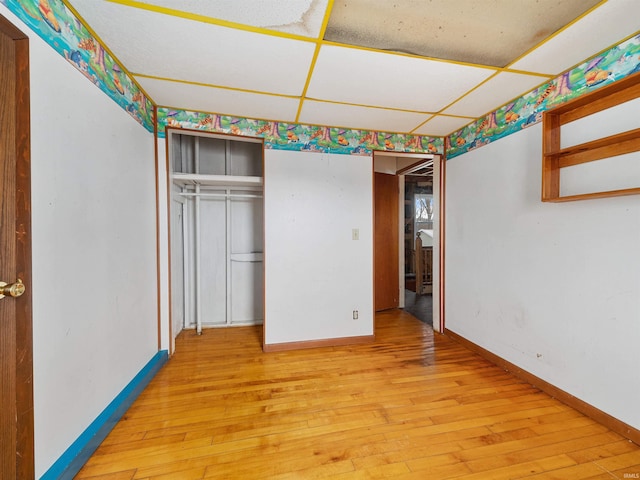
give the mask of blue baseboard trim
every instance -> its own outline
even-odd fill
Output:
[[[163,350],[158,352],[116,397],[45,473],[39,480],[72,480],[120,419],[168,359],[168,350]]]

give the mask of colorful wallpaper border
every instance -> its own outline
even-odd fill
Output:
[[[375,150],[417,153],[447,153],[447,159],[451,159],[540,122],[543,112],[588,92],[640,71],[640,35],[636,35],[587,61],[444,138],[295,124],[275,121],[255,120],[208,113],[158,108],[158,136],[163,139],[166,126],[265,138],[265,147],[275,149],[359,155],[369,155]],[[0,4],[5,6],[87,78],[125,110],[149,132],[154,132],[153,103],[65,4],[60,0],[0,0]]]
[[[154,132],[153,113],[153,104],[120,66],[61,0],[0,0],[1,4],[5,6],[87,78],[112,99],[150,132]]]
[[[448,136],[446,140],[447,159],[450,159],[497,140],[540,122],[543,112],[598,88],[640,71],[640,34],[617,45],[600,55],[595,56],[573,69],[566,72],[508,104],[494,111]]]
[[[371,155],[372,151],[392,151],[406,153],[425,153],[442,154],[444,150],[444,137],[426,137],[414,135],[337,128],[321,126],[314,126],[263,120],[256,120],[208,113],[158,108],[158,136],[164,139],[166,126],[171,127],[255,137],[264,138],[266,148],[272,149],[355,155]]]

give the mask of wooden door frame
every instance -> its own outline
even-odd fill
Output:
[[[439,265],[438,278],[439,282],[438,289],[438,324],[434,325],[434,329],[442,334],[445,330],[445,228],[445,188],[446,166],[446,155],[442,154],[418,153],[409,153],[385,151],[373,151],[372,169],[375,173],[375,156],[391,156],[391,157],[423,159],[426,157],[433,157],[434,167],[438,164],[439,170],[439,177],[438,213],[439,233],[438,237],[439,245],[439,253],[438,257]],[[396,170],[395,174],[403,177],[408,168],[401,168]],[[399,241],[399,251],[404,247],[404,243]],[[399,272],[402,267],[400,264],[402,255],[399,255]],[[404,218],[400,216],[399,220],[401,224]],[[403,199],[404,197],[404,192],[400,192]]]
[[[446,154],[443,154],[439,156],[439,220],[440,227],[439,234],[439,324],[438,330],[441,334],[445,334],[445,256],[446,238],[445,231],[446,217],[445,213],[446,187],[446,163],[447,161]]]
[[[31,208],[30,123],[29,52],[29,38],[1,14],[0,16],[0,34],[6,37],[13,42],[15,59],[15,89],[14,93],[15,109],[13,116],[15,132],[13,143],[16,164],[15,168],[16,256],[16,278],[21,278],[26,286],[26,292],[15,303],[16,308],[15,353],[15,416],[16,420],[15,443],[11,441],[9,447],[3,438],[3,448],[15,449],[15,478],[32,479],[35,475],[34,446],[33,375],[32,285]],[[16,279],[2,279],[10,282]],[[0,476],[5,476],[4,470]]]

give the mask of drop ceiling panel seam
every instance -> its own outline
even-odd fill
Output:
[[[528,55],[532,52],[538,49],[544,45],[550,42],[559,35],[566,30],[593,12],[607,2],[609,0],[601,0],[599,3],[593,6],[570,22],[551,34],[516,58],[504,68],[509,71],[511,66],[517,63]]]
[[[186,85],[191,85],[233,91],[278,97],[299,99],[301,97],[297,95],[289,95],[278,93],[270,92],[226,86],[178,79],[163,77],[152,75],[148,75],[138,72],[134,72],[131,74],[137,77],[169,82]]]
[[[325,45],[333,45],[362,50],[376,51],[382,53],[412,57],[481,68],[498,69],[506,71],[549,77],[554,75],[534,71],[512,70],[508,65],[502,68],[467,62],[456,61],[432,57],[427,57],[406,53],[353,45],[323,40],[322,38],[328,22],[333,0],[329,0],[329,4],[319,38],[308,37],[244,24],[192,13],[182,10],[163,7],[134,0],[105,0],[113,3],[172,16],[217,25],[225,27],[273,36],[309,42],[320,42]],[[512,64],[547,42],[588,14],[607,0],[603,0],[600,4],[593,7],[569,24],[530,49],[511,63]]]
[[[546,84],[555,81],[558,77],[564,73],[575,69],[591,59],[596,58],[620,44],[640,35],[640,30],[594,54],[588,58],[581,61],[556,75],[551,76],[548,80],[544,81],[537,85],[515,96],[508,101],[490,109],[478,116],[472,116],[473,120],[459,128],[454,129],[444,136],[450,136],[457,132],[461,129],[472,124],[476,121],[487,116],[493,112],[497,111],[540,88]],[[455,105],[456,101],[446,109],[456,106]],[[437,116],[441,116],[443,114],[438,113]],[[443,112],[447,109],[442,110]]]
[[[338,124],[338,128],[352,128],[358,130],[385,131],[385,123],[392,126],[392,131],[406,134],[413,129],[415,125],[423,121],[426,114],[401,112],[392,112],[388,110],[365,107],[352,107],[343,105],[328,103],[317,105],[311,101],[307,101],[300,117],[300,123],[306,124],[325,125],[332,122],[334,118],[339,118],[347,123]],[[353,127],[347,127],[347,125],[353,125]],[[306,108],[311,109],[310,113]]]
[[[477,69],[472,67],[447,63],[435,62],[417,57],[402,56],[371,51],[364,51],[341,47],[324,45],[320,52],[314,75],[309,87],[308,94],[315,98],[353,103],[422,111],[437,111],[458,97],[476,82],[485,78],[496,69]],[[447,82],[440,81],[437,77],[448,78]]]
[[[315,46],[311,40],[304,42],[197,22],[124,6],[110,2],[95,2],[88,0],[75,0],[91,14],[87,21],[97,21],[105,16],[119,18],[119,22],[103,24],[101,35],[128,65],[130,70],[149,75],[171,78],[187,78],[192,81],[257,90],[271,91],[275,93],[299,95],[302,91]],[[155,30],[142,30],[137,27],[141,24],[155,26]],[[162,52],[158,56],[152,52]]]
[[[619,31],[629,38],[629,26],[638,26],[640,3],[636,0],[566,0],[584,9],[554,31],[526,32],[526,25],[516,26],[530,39],[543,38],[510,62],[489,66],[470,58],[463,60],[420,55],[393,45],[393,39],[409,33],[398,25],[398,33],[388,37],[390,44],[352,45],[328,34],[337,11],[351,3],[364,5],[363,18],[389,10],[388,18],[394,18],[396,6],[407,8],[406,0],[391,3],[379,0],[296,0],[295,8],[285,10],[288,0],[264,0],[260,5],[264,12],[248,3],[217,5],[189,0],[63,0],[67,6],[72,1],[85,14],[81,18],[78,8],[71,10],[88,25],[87,17],[95,28],[90,30],[95,37],[109,42],[107,50],[152,102],[160,104],[173,103],[180,107],[178,98],[190,99],[192,105],[196,88],[208,99],[202,103],[214,107],[211,98],[220,101],[221,114],[233,116],[232,102],[223,102],[223,95],[243,99],[238,105],[246,118],[263,118],[280,102],[298,102],[293,121],[288,105],[283,115],[273,112],[273,117],[287,117],[286,122],[302,122],[313,116],[312,107],[318,109],[317,118],[329,111],[342,112],[329,124],[368,123],[365,112],[388,112],[389,122],[396,125],[397,113],[423,117],[407,132],[407,121],[399,133],[426,135],[446,135],[488,114],[556,78],[560,73],[546,67],[550,64],[582,63],[583,59],[572,59],[584,44],[595,46],[602,37],[612,44]],[[479,18],[491,18],[490,8],[506,8],[521,17],[522,11],[515,12],[509,1],[501,0],[481,4],[468,0],[460,0],[454,7],[467,15],[466,19],[446,18],[446,27],[465,25],[478,19],[468,15],[473,10]],[[419,6],[429,13],[423,26],[427,29],[437,29],[437,15],[431,16],[434,6],[452,7],[448,0],[434,0]],[[152,93],[163,92],[160,102],[146,93],[141,85],[153,85]],[[539,0],[550,9],[565,8],[549,0]],[[411,21],[418,6],[414,4],[403,19]],[[544,19],[546,11],[536,8],[536,19]],[[486,28],[500,28],[487,20]],[[613,23],[615,19],[624,19],[620,25]],[[385,25],[370,24],[377,30]],[[252,97],[256,108],[252,113]]]
[[[501,72],[497,74],[468,92],[462,97],[455,102],[438,112],[438,114],[447,114],[445,113],[455,114],[449,110],[455,110],[456,106],[464,102],[475,95],[486,86],[491,84],[494,79],[495,81],[499,75],[507,73],[508,74],[512,72]],[[505,102],[498,101],[498,107],[495,107],[496,103],[491,103],[492,106],[482,110],[480,114],[475,113],[467,116],[475,119],[483,117],[492,111],[500,108],[512,102],[523,95],[522,91],[519,87],[513,97],[509,96],[509,100]],[[546,80],[540,83],[535,83],[524,88],[525,93],[537,88],[549,82],[552,79],[544,79]],[[494,88],[494,91],[502,91],[504,90]]]
[[[362,104],[347,102],[333,100],[329,100],[306,96],[305,100],[313,101],[321,103],[329,103],[333,104],[360,107],[374,108],[384,110],[404,112],[410,113],[429,114],[434,114],[437,112],[422,110],[418,110],[402,108],[391,107],[381,106],[370,104]],[[469,118],[475,118],[474,116]]]
[[[136,0],[141,6],[162,7],[176,10],[214,21],[222,21],[230,25],[236,25],[242,28],[246,26],[260,29],[266,32],[271,31],[297,35],[312,39],[318,38],[327,7],[328,0],[245,0],[238,2],[231,0],[205,1],[195,0]]]
[[[182,10],[163,7],[133,0],[106,0],[107,2],[138,9],[157,13],[173,17],[215,25],[232,29],[256,33],[306,42],[315,42],[315,38],[274,30],[266,29],[245,24],[238,23],[216,18],[195,14]]]
[[[415,134],[416,131],[425,125],[431,120],[435,117],[435,115],[431,115],[431,116],[411,130],[410,134]]]
[[[563,69],[556,74],[550,75],[550,79],[554,79],[566,71],[570,71],[578,67],[590,59],[595,58],[601,55],[615,47],[617,45],[640,35],[640,29],[626,36],[619,40],[615,41],[609,45],[601,49],[595,53],[590,54],[586,59],[582,59],[576,63],[568,67]],[[640,7],[639,9],[638,13],[640,16]],[[640,6],[640,2],[637,4]],[[640,27],[640,21],[639,24]]]
[[[561,73],[578,67],[584,60],[601,54],[619,43],[640,33],[637,29],[640,16],[640,3],[635,0],[605,0],[590,10],[588,15],[584,15],[577,21],[558,32],[551,38],[539,45],[525,56],[512,62],[508,67],[518,69],[531,70],[532,62],[536,63],[536,58],[542,55],[546,73],[550,74],[554,78]],[[595,50],[591,48],[586,52],[576,53],[589,42],[596,41],[605,36],[611,37],[605,45],[598,46]],[[553,61],[557,61],[563,55],[572,55],[573,60],[569,60],[551,70],[546,66]],[[636,27],[629,32],[621,33],[623,22],[628,29],[627,21]],[[569,41],[576,35],[577,40]]]
[[[333,46],[340,47],[362,51],[366,51],[411,58],[449,64],[457,65],[490,70],[498,72],[502,71],[527,75],[538,76],[550,79],[556,76],[549,73],[537,71],[531,71],[519,69],[515,69],[508,66],[504,67],[489,66],[476,63],[457,61],[432,57],[426,57],[408,53],[353,45],[332,41],[322,40],[322,46]]]
[[[218,113],[237,117],[261,119],[278,118],[291,122],[295,119],[299,99],[294,97],[284,97],[261,95],[237,91],[232,92],[195,85],[190,85],[186,87],[180,86],[173,83],[152,79],[140,79],[140,81],[149,91],[153,93],[159,104],[167,106],[171,104],[173,109],[213,111]]]
[[[288,124],[295,124],[296,122],[282,118],[263,118],[259,116],[252,117],[248,117],[240,115],[236,115],[204,109],[198,109],[198,110],[186,108],[183,106],[165,105],[161,104],[157,107],[169,110],[189,112],[194,112],[206,115],[214,115],[228,117],[241,118],[253,121],[274,122]],[[343,128],[341,127],[330,126],[324,125],[315,125],[311,124],[310,126],[326,127],[331,128]],[[402,132],[388,132],[391,133],[404,133]],[[357,130],[350,126],[349,129]],[[300,122],[301,126],[306,124]]]
[[[417,59],[463,66],[492,70],[498,70],[502,67],[496,67],[466,62],[457,61],[433,57],[427,57],[409,53],[368,47],[348,44],[332,41],[323,40],[322,45],[340,47],[361,51],[379,53],[383,54]]]
[[[328,23],[334,2],[334,0],[329,0],[317,40],[317,41],[313,56],[299,103],[295,119],[296,122],[298,122],[303,106],[312,77],[321,47],[326,28]]]
[[[111,51],[109,47],[93,29],[90,25],[74,7],[68,0],[62,0],[64,5],[78,20],[87,30],[91,35],[114,60],[119,65],[123,72],[127,74],[144,95],[148,99],[155,105],[156,103],[153,99],[139,84],[134,78],[134,75],[129,71],[124,63]]]
[[[365,128],[359,128],[354,126],[332,125],[321,124],[310,122],[296,122],[282,118],[268,118],[252,117],[250,118],[239,115],[235,115],[209,110],[195,110],[160,104],[156,107],[163,109],[186,112],[190,112],[204,115],[217,116],[236,118],[240,118],[255,121],[272,122],[290,125],[298,125],[308,127],[326,128],[344,130],[349,130],[365,132],[370,132],[382,134],[399,135],[409,135],[417,137],[432,138],[443,138],[445,135],[436,135],[412,134],[408,132],[398,131],[387,131],[382,129],[376,130]]]

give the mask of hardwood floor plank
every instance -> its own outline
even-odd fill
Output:
[[[334,475],[330,475],[324,478],[332,480],[359,480],[382,479],[395,478],[401,475],[410,473],[410,471],[404,462],[400,462],[368,468],[365,468],[346,473]]]
[[[349,461],[345,460],[346,461],[332,463],[310,468],[275,475],[268,477],[277,480],[286,480],[315,479],[326,478],[335,474],[342,474],[347,473],[351,475],[354,473],[353,467]]]
[[[628,440],[624,439],[602,446],[594,447],[574,452],[567,453],[577,463],[596,462],[601,459],[613,457],[627,453],[636,451],[638,447]]]
[[[261,352],[261,328],[251,327],[205,330],[201,337],[188,330],[177,338],[177,350],[75,478],[99,480],[293,479],[308,478],[356,479],[535,478],[614,478],[639,469],[640,448],[604,427],[495,366],[446,337],[435,335],[432,330],[406,313],[396,310],[376,315],[376,342],[367,344],[270,353]]]
[[[146,477],[141,480],[201,480],[204,476],[206,467],[198,467],[185,470],[177,471],[172,472],[163,474]]]
[[[517,478],[524,478],[529,476],[576,465],[567,455],[558,455],[556,456],[548,457],[538,460],[521,463],[513,463],[503,466],[497,466],[488,472],[486,471],[471,474],[464,476],[465,480],[483,480],[490,478],[493,480],[505,480]]]
[[[604,458],[595,462],[600,466],[610,471],[615,470],[629,469],[634,470],[635,468],[635,473],[638,473],[638,465],[640,465],[640,451],[636,450],[621,454],[614,457]]]
[[[536,417],[499,422],[494,424],[489,427],[493,432],[497,433],[510,430],[528,427],[536,431],[540,428],[544,429],[539,434],[545,433],[544,428],[548,426],[553,426],[565,421],[580,420],[578,424],[580,426],[596,423],[595,421],[589,419],[577,411],[571,409],[558,413],[553,413],[546,415],[541,415]],[[563,430],[565,428],[556,428],[551,431]]]
[[[131,433],[127,432],[123,433],[117,433],[112,430],[111,434],[102,443],[103,446],[114,444],[125,443],[141,440],[145,437],[145,431],[138,431]]]
[[[570,457],[571,452],[605,445],[612,440],[611,432],[607,432],[603,434],[583,436],[580,433],[572,434],[577,436],[563,442],[557,442],[556,439],[549,438],[548,443],[542,444],[542,441],[534,442],[539,445],[529,445],[523,444],[517,445],[507,445],[503,447],[504,451],[500,454],[493,454],[482,456],[477,454],[487,454],[487,451],[481,452],[473,452],[472,455],[479,457],[473,460],[467,460],[467,463],[472,471],[477,472],[487,472],[493,469],[515,464],[539,460],[555,456],[560,452],[564,452]],[[463,456],[467,456],[467,452],[463,452]]]
[[[562,405],[558,402],[543,398],[543,399],[527,402],[519,405],[509,402],[497,401],[498,405],[492,405],[482,408],[463,409],[454,413],[449,413],[433,416],[432,419],[436,424],[444,424],[473,419],[483,417],[488,424],[500,421],[533,417],[550,413],[557,413],[567,408]]]
[[[142,449],[154,449],[174,443],[180,443],[185,441],[185,434],[177,434],[175,435],[171,435],[153,438],[143,438],[130,441],[122,441],[115,443],[102,444],[99,452],[96,452],[96,455],[118,454],[133,450],[138,451]]]
[[[343,449],[334,450],[330,449],[322,449],[313,451],[307,450],[299,452],[288,452],[284,454],[278,454],[264,455],[240,462],[228,462],[220,463],[207,467],[204,478],[217,478],[221,479],[236,478],[273,478],[279,476],[286,476],[291,474],[298,475],[297,478],[306,478],[315,470],[314,476],[350,472],[354,470],[353,462],[347,458]]]
[[[574,479],[583,480],[588,478],[591,479],[604,479],[609,480],[617,478],[612,474],[604,470],[594,463],[587,463],[553,470],[530,476],[526,478],[533,480],[561,480]]]
[[[80,478],[94,480],[132,480],[135,474],[135,470],[128,470],[130,471],[125,471],[95,476],[87,477],[81,476],[77,476],[74,478]]]
[[[427,472],[423,470],[415,471],[409,474],[397,476],[397,480],[416,480],[435,479],[444,480],[452,478],[465,478],[471,473],[467,466],[462,461],[457,463],[449,464],[431,467]]]
[[[164,443],[157,445],[148,445],[146,444],[131,448],[124,451],[106,452],[101,450],[96,452],[94,460],[94,465],[116,465],[119,463],[126,463],[130,461],[137,461],[137,457],[164,456],[168,456],[173,455],[180,451],[190,450],[195,451],[204,450],[210,447],[212,443],[212,438],[203,438],[179,443],[174,442]]]
[[[623,479],[635,479],[640,478],[640,463],[622,468],[618,470],[611,472],[616,478]]]
[[[585,477],[584,477],[580,480],[610,480],[614,479],[619,480],[624,477],[616,476],[612,473],[606,473],[596,474],[595,476]]]

